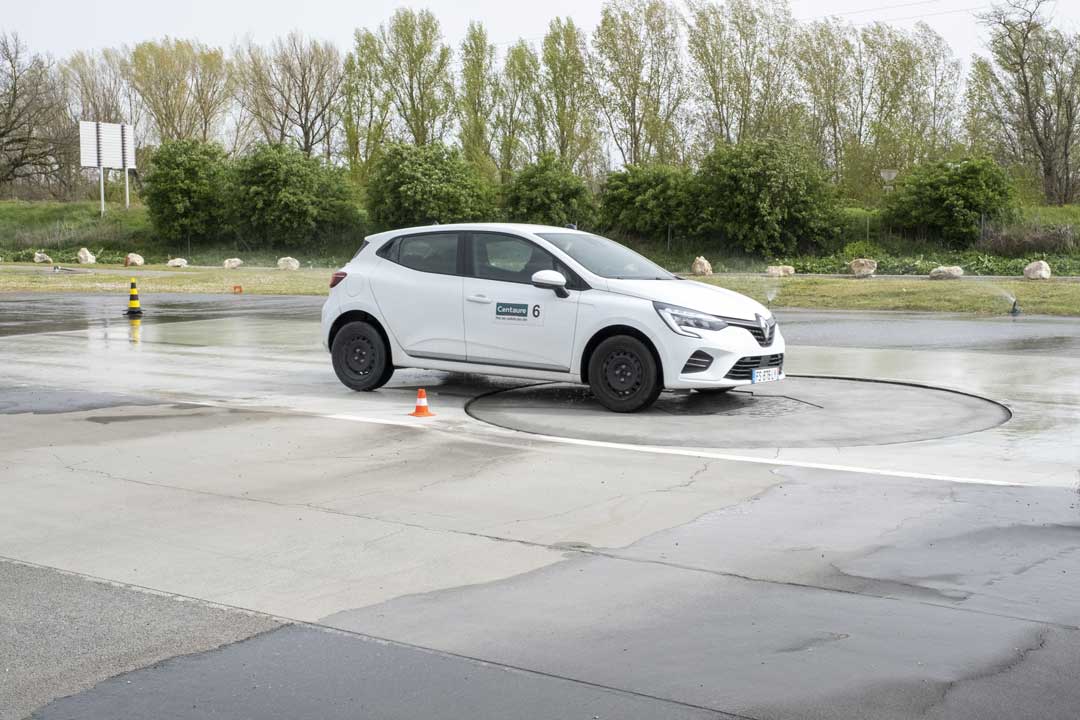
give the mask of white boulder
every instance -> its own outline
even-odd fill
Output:
[[[183,268],[187,267],[188,263],[187,259],[181,258],[171,258],[167,263],[167,267],[179,268]]]
[[[77,259],[80,264],[96,264],[96,256],[90,251],[84,247],[77,252]]]
[[[852,274],[857,278],[867,278],[872,277],[875,273],[877,268],[877,264],[876,260],[865,258],[859,258],[852,260],[849,264],[849,268]]]
[[[287,257],[282,257],[277,260],[277,266],[279,270],[283,270],[294,271],[299,269],[300,265],[299,261],[294,258],[286,256]]]
[[[1038,260],[1030,263],[1023,269],[1023,274],[1026,279],[1033,280],[1043,280],[1051,278],[1051,269],[1048,263],[1042,260]]]
[[[43,252],[35,252],[33,259],[33,262],[38,263],[53,263],[52,257]]]
[[[929,274],[929,279],[938,280],[958,279],[962,277],[964,273],[963,269],[958,266],[940,266],[933,269]]]
[[[795,275],[795,270],[793,266],[785,265],[779,266],[768,266],[766,269],[766,275],[770,277],[786,277]]]
[[[145,262],[143,257],[137,253],[131,252],[126,255],[124,263],[125,266],[143,266]]]
[[[236,269],[243,265],[243,261],[238,258],[231,258],[224,260],[223,265],[224,269]]]
[[[705,276],[713,274],[711,264],[703,257],[700,256],[695,258],[691,266],[691,273],[694,275]]]

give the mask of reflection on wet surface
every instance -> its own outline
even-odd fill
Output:
[[[127,307],[127,296],[21,293],[17,294],[0,294],[0,336],[18,334],[78,330],[128,321],[123,314]],[[235,316],[270,316],[284,319],[303,318],[319,321],[319,310],[326,298],[315,296],[198,295],[194,294],[156,294],[142,296],[141,304],[145,314],[143,321],[147,323],[163,323]]]

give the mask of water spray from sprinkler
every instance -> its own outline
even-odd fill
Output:
[[[1010,308],[1009,314],[1015,317],[1022,313],[1022,309],[1019,305],[1017,300],[1014,299],[1011,309]]]

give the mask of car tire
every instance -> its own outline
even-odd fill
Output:
[[[603,406],[615,412],[634,412],[650,406],[660,394],[662,387],[658,364],[652,352],[641,340],[629,335],[617,335],[606,339],[597,346],[591,355],[588,368],[589,385],[594,395]]]
[[[370,391],[380,387],[390,380],[394,369],[391,362],[387,345],[380,332],[372,325],[366,322],[356,321],[345,324],[335,335],[331,350],[332,363],[339,380],[346,386],[355,391]]]

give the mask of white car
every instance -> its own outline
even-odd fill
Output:
[[[366,391],[385,385],[396,368],[420,368],[588,384],[599,403],[616,412],[631,412],[650,406],[662,390],[724,391],[738,386],[783,379],[784,341],[769,310],[748,297],[715,286],[681,279],[615,241],[575,229],[535,225],[480,223],[416,227],[369,236],[351,261],[332,276],[329,296],[322,310],[322,337],[340,381],[353,390]]]

